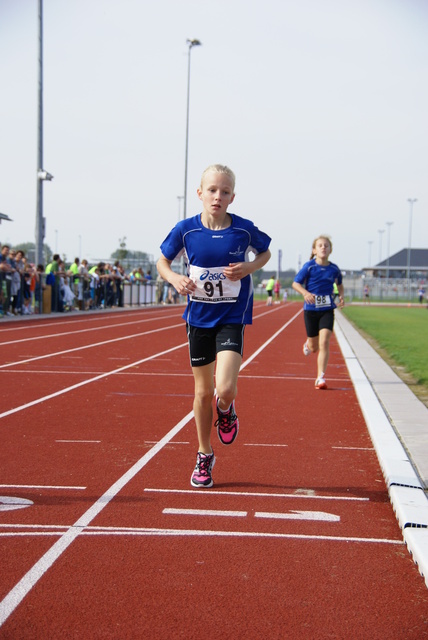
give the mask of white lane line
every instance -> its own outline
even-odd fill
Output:
[[[303,310],[302,308],[277,331],[258,349],[241,365],[240,370],[241,371],[246,367],[272,342],[301,314]]]
[[[374,451],[374,448],[366,447],[349,447],[333,446],[332,449],[346,450],[357,451]]]
[[[31,489],[36,489],[59,490],[86,490],[87,486],[62,486],[40,485],[33,485],[11,484],[0,484],[0,488],[8,488]]]
[[[180,536],[227,537],[254,538],[300,540],[325,541],[353,543],[387,544],[404,546],[405,542],[401,540],[382,538],[369,538],[323,535],[314,535],[285,533],[211,530],[183,529],[143,528],[98,527],[92,526],[79,531],[79,535],[88,536],[97,536],[101,535],[110,536],[116,535],[151,536]],[[0,536],[14,536],[18,535],[23,536],[57,536],[62,534],[54,531],[38,532],[30,532],[9,533],[0,534]],[[2,603],[0,603],[0,625],[5,621],[1,616]],[[27,594],[23,594],[21,600]]]
[[[17,497],[7,496],[0,496],[0,512],[15,510],[19,509],[26,508],[33,505],[33,501],[26,499]]]
[[[123,341],[152,334],[161,332],[180,327],[182,327],[182,323],[176,324],[147,331],[136,334],[132,334],[113,339],[90,344],[55,352],[48,353],[43,355],[37,356],[0,365],[0,369],[3,369],[36,361],[58,356],[78,351],[80,351]],[[169,353],[170,350],[166,350],[163,354]]]
[[[172,441],[168,444],[171,445],[188,445],[191,443],[188,441]],[[159,441],[155,441],[145,440],[144,443],[147,444],[155,444]]]
[[[26,404],[7,411],[0,414],[0,419],[41,403],[48,400],[59,396],[94,382],[110,376],[114,374],[139,365],[143,363],[154,359],[161,355],[163,355],[184,347],[189,345],[187,342],[148,357],[124,366],[120,368],[109,371],[84,381],[75,384],[43,397],[37,399]]]
[[[273,493],[251,492],[225,491],[212,490],[212,489],[205,490],[197,489],[193,490],[177,489],[146,488],[143,490],[147,492],[168,493],[175,493],[201,495],[208,496],[216,495],[223,496],[257,497],[280,498],[309,499],[340,501],[351,501],[368,502],[370,498],[366,497],[338,496],[325,496],[313,494],[289,493]]]
[[[163,447],[171,441],[194,416],[193,410],[178,423],[154,446],[106,491],[76,522],[72,527],[61,536],[53,545],[27,572],[21,579],[9,592],[0,603],[0,628],[15,609],[22,601],[44,574],[67,549],[92,521],[110,502],[146,465]],[[257,355],[271,343],[271,339],[256,351]],[[187,341],[184,345],[179,345],[158,355],[164,354],[187,345]],[[287,322],[275,335],[279,335],[291,322]],[[255,355],[242,364],[241,369],[251,362]],[[96,378],[97,379],[113,374],[114,371]],[[139,362],[143,362],[152,359],[157,356],[152,356]],[[122,368],[126,369],[139,363]],[[77,388],[81,384],[68,388]],[[60,394],[56,393],[52,397]]]
[[[177,515],[186,515],[209,516],[222,516],[239,517],[243,517],[247,516],[247,511],[238,511],[216,510],[190,509],[164,508],[162,513],[166,514]]]
[[[261,512],[255,512],[255,518],[281,519],[294,520],[308,520],[313,521],[336,522],[340,522],[340,516],[325,512],[293,510],[289,513]]]
[[[288,445],[286,444],[280,444],[260,443],[244,443],[244,446],[266,447],[288,447]]]
[[[6,342],[0,342],[0,347],[5,346],[19,344],[19,343],[42,340],[49,338],[54,338],[74,335],[82,333],[87,333],[93,331],[98,331],[102,328],[103,331],[107,329],[113,329],[118,327],[122,328],[131,325],[144,323],[162,319],[170,319],[176,317],[176,315],[172,315],[170,316],[160,316],[152,318],[146,318],[139,320],[135,320],[128,322],[120,322],[112,324],[88,328],[86,325],[84,329],[80,329],[76,331],[65,331],[61,333],[48,334],[19,339],[10,340]],[[37,328],[51,325],[36,325],[35,328]],[[25,329],[29,328],[27,325]],[[70,324],[76,324],[75,322]]]
[[[85,443],[101,443],[101,441],[99,440],[55,440],[56,443]]]

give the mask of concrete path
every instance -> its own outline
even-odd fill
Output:
[[[391,501],[401,528],[405,542],[428,586],[428,409],[413,393],[357,331],[340,311],[336,311],[335,333],[344,357],[384,475]]]

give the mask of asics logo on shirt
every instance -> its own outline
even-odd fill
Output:
[[[203,281],[207,279],[211,281],[212,280],[216,281],[219,280],[224,280],[227,278],[226,277],[223,273],[219,272],[210,272],[208,269],[201,274],[199,280]]]
[[[229,255],[234,255],[236,256],[241,255],[245,252],[240,248],[242,247],[238,246],[237,250],[232,252],[231,250],[229,253]]]

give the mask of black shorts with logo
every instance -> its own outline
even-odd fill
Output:
[[[333,332],[334,320],[334,309],[329,309],[322,311],[304,310],[304,318],[307,336],[311,338],[318,336],[321,329],[327,329]]]
[[[186,324],[186,329],[188,337],[191,366],[195,367],[207,365],[215,361],[217,352],[228,350],[236,352],[242,356],[243,352],[243,342],[245,325],[241,324],[225,324],[210,328],[201,328]]]

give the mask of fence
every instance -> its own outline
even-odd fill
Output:
[[[68,277],[69,284],[59,277],[53,278],[51,283],[47,282],[47,275],[42,273],[32,286],[27,274],[21,275],[21,286],[15,293],[10,280],[3,277],[0,281],[0,315],[26,315],[32,313],[43,314],[68,311],[76,309],[83,311],[116,307],[146,306],[164,303],[173,303],[179,301],[178,297],[172,294],[171,286],[167,283],[150,280],[137,280],[133,282],[115,278],[90,278],[82,276],[72,276]]]

